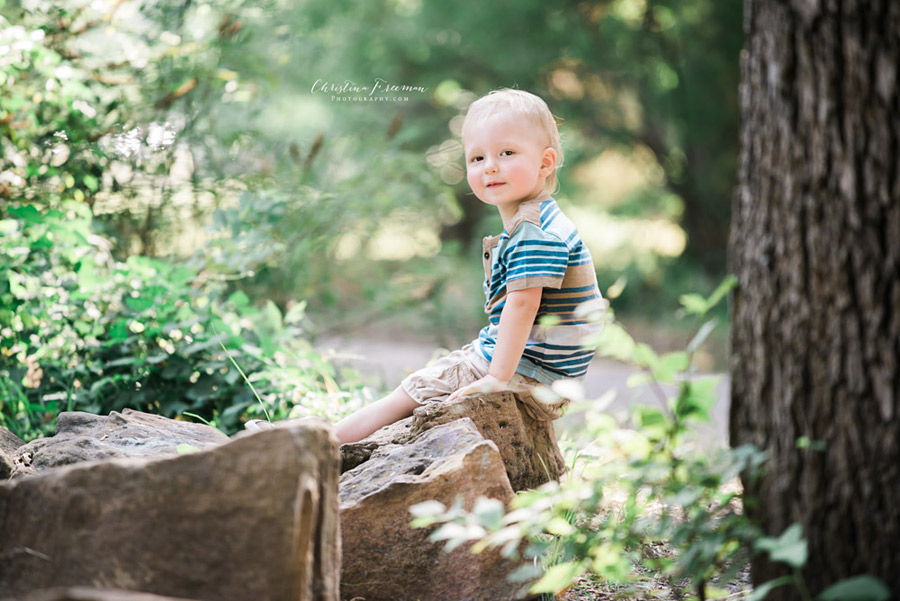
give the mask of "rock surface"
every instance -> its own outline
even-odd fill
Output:
[[[422,501],[437,500],[449,505],[460,496],[469,509],[481,495],[508,503],[514,496],[497,445],[484,439],[471,419],[464,418],[430,428],[402,444],[388,442],[396,436],[402,439],[409,424],[395,424],[380,436],[383,444],[371,450],[369,459],[341,475],[340,499],[343,545],[341,595],[346,601],[360,597],[366,601],[451,601],[462,600],[501,601],[519,598],[522,585],[509,583],[507,576],[516,566],[500,557],[498,552],[490,550],[474,556],[463,546],[448,554],[443,551],[443,543],[432,543],[428,539],[431,529],[411,529],[409,507]]]
[[[0,479],[4,479],[9,478],[14,468],[15,463],[16,449],[25,444],[20,438],[5,428],[0,427]]]
[[[69,465],[0,483],[0,592],[14,597],[42,588],[84,586],[130,590],[199,600],[260,601],[337,601],[340,547],[337,497],[340,459],[331,425],[305,423],[251,434],[242,433],[229,442],[206,450],[159,459],[126,458]],[[158,420],[132,414],[111,414],[107,421],[128,431],[135,423],[150,424]],[[118,437],[120,446],[146,451],[145,439],[132,435],[132,444],[125,435]],[[178,444],[212,444],[212,439],[186,436],[193,428],[176,437]],[[83,425],[93,420],[76,416],[75,422]],[[87,435],[88,448],[101,442]],[[163,445],[158,449],[167,453],[176,451]]]
[[[58,417],[56,434],[51,437],[37,439],[18,447],[15,452],[11,478],[32,474],[48,468],[86,461],[123,457],[156,457],[177,455],[179,445],[189,445],[197,449],[204,449],[219,445],[227,441],[227,436],[211,426],[174,420],[125,408],[121,413],[112,411],[107,417],[81,412],[63,412]]]
[[[472,420],[483,436],[496,444],[503,459],[512,489],[518,491],[535,488],[551,480],[558,480],[565,471],[565,464],[559,449],[552,422],[534,419],[531,414],[512,392],[467,396],[450,403],[437,403],[425,405],[415,409],[411,431],[418,433],[465,416]]]
[[[551,480],[557,480],[566,470],[551,421],[534,419],[512,391],[463,397],[454,401],[424,405],[416,409],[413,416],[385,427],[362,441],[341,446],[341,450],[344,472],[365,462],[378,449],[386,445],[403,445],[433,427],[463,418],[470,418],[483,436],[496,444],[502,457],[512,489],[517,491],[535,488]]]
[[[193,601],[172,597],[166,597],[150,594],[117,589],[100,589],[89,587],[75,587],[63,588],[58,588],[39,590],[14,598],[4,598],[0,601]]]

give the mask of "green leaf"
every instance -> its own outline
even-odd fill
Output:
[[[624,361],[632,361],[635,353],[636,344],[633,338],[626,332],[622,326],[617,323],[612,323],[606,325],[600,333],[594,336],[591,342],[597,349],[598,354],[602,356],[606,356]]]
[[[558,594],[571,584],[575,579],[586,571],[585,565],[581,562],[565,562],[567,563],[557,564],[546,571],[539,581],[532,586],[531,593],[543,593]]]
[[[678,299],[686,313],[695,315],[702,316],[709,312],[715,306],[737,285],[738,281],[735,276],[729,275],[724,279],[707,299],[698,294],[692,293],[683,295]]]
[[[635,409],[635,414],[640,425],[645,428],[659,426],[665,424],[667,420],[666,416],[659,409],[648,407],[639,407]]]
[[[99,189],[99,183],[96,177],[90,174],[84,174],[82,178],[83,184],[94,193]]]
[[[546,531],[550,534],[557,536],[568,536],[572,534],[576,531],[575,527],[562,517],[556,516],[549,521],[545,527]]]
[[[659,363],[655,366],[654,375],[659,382],[670,382],[674,381],[676,374],[687,370],[690,364],[689,356],[685,352],[677,351],[675,352],[667,353],[659,357]]]
[[[153,307],[155,298],[143,296],[136,297],[125,297],[125,303],[130,309],[136,313],[140,313]]]
[[[445,512],[447,508],[443,503],[435,500],[431,500],[412,505],[409,509],[410,513],[415,517],[437,516]]]
[[[543,315],[539,320],[539,324],[544,327],[553,327],[559,324],[561,321],[560,317],[556,315],[549,314],[547,315]]]
[[[802,535],[802,525],[793,523],[779,538],[765,537],[758,540],[755,546],[759,550],[768,552],[772,561],[785,563],[795,568],[799,568],[806,564],[808,556],[807,544]]]
[[[717,400],[716,389],[722,379],[715,376],[697,378],[683,382],[680,389],[679,395],[675,402],[674,411],[680,418],[698,420],[704,422],[710,421],[710,411]]]
[[[479,524],[488,528],[495,527],[499,527],[505,514],[505,506],[501,500],[484,497],[479,497],[476,502],[472,512],[477,519]]]
[[[869,575],[861,575],[840,581],[828,587],[817,597],[817,601],[886,601],[891,598],[891,593],[887,586],[879,579]]]
[[[240,290],[238,290],[229,296],[227,302],[234,304],[237,309],[241,309],[250,305],[250,300],[246,293]]]
[[[10,208],[9,212],[16,217],[27,222],[37,224],[44,222],[39,210],[32,205],[24,205],[26,206]]]
[[[436,542],[446,539],[445,552],[450,552],[461,545],[470,541],[483,538],[487,534],[485,530],[477,525],[471,524],[465,525],[453,522],[447,522],[430,535],[429,540]]]
[[[702,315],[706,313],[709,307],[705,299],[701,295],[694,293],[686,294],[680,296],[679,301],[680,303],[688,314]]]
[[[287,312],[284,317],[284,324],[293,324],[300,323],[304,320],[306,315],[307,301],[302,301],[293,305]]]
[[[825,451],[827,448],[827,442],[820,440],[813,440],[806,436],[800,436],[795,443],[797,449],[808,449],[814,451]]]
[[[765,583],[755,588],[750,595],[746,597],[745,601],[763,601],[768,594],[774,589],[780,586],[793,583],[793,578],[789,576],[785,576]]]
[[[653,366],[659,364],[659,357],[647,343],[638,343],[635,348],[633,355],[634,361],[641,366],[653,369]]]

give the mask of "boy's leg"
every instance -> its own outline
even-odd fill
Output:
[[[413,411],[418,405],[401,386],[387,396],[357,411],[336,424],[336,435],[341,444],[360,441],[382,427],[412,415]]]

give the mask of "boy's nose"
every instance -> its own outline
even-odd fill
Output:
[[[489,159],[486,162],[485,168],[485,172],[488,173],[493,173],[497,171],[498,169],[497,164],[493,161]]]

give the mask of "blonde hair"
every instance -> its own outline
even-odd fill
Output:
[[[558,187],[558,183],[556,171],[563,165],[563,153],[556,119],[543,99],[534,94],[520,90],[503,88],[491,92],[474,101],[469,107],[464,120],[462,129],[464,138],[466,124],[477,119],[487,118],[500,114],[507,116],[522,117],[541,130],[546,135],[545,144],[556,152],[556,163],[554,171],[547,178],[546,187],[548,191],[555,192]]]

